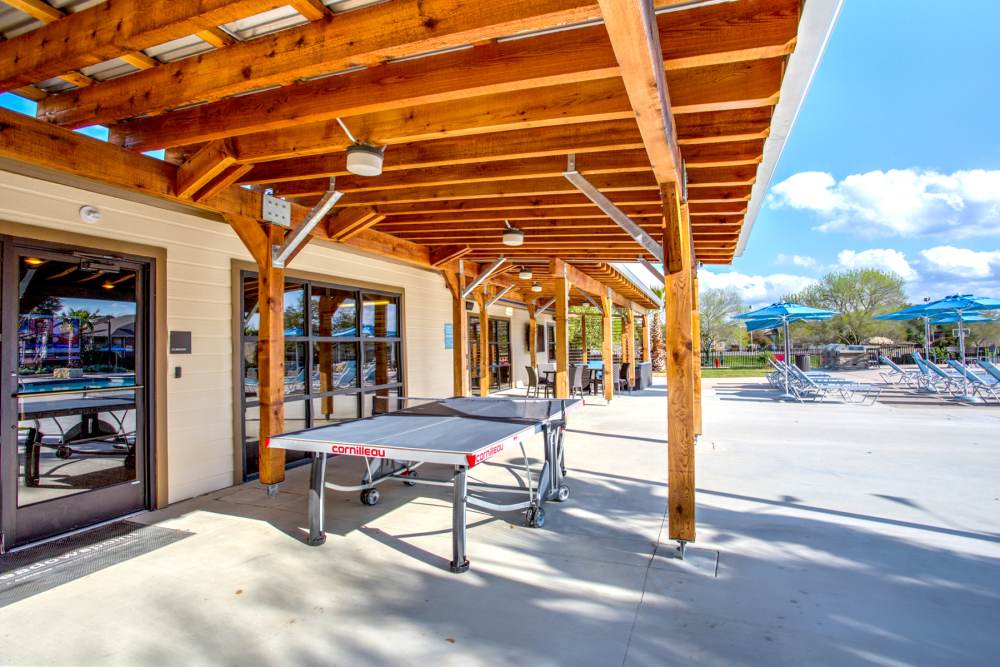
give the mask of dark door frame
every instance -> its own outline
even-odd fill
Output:
[[[17,483],[18,455],[16,442],[18,420],[16,359],[17,355],[18,271],[17,255],[19,250],[36,250],[42,253],[76,257],[86,255],[135,265],[137,271],[136,384],[144,388],[136,390],[136,418],[137,436],[142,438],[141,468],[137,468],[137,476],[143,484],[140,506],[122,513],[155,507],[156,499],[155,393],[156,379],[156,258],[148,257],[10,235],[0,235],[0,352],[0,480],[0,548],[7,548],[113,518],[105,515],[97,516],[92,520],[70,518],[72,525],[58,527],[49,533],[24,536],[18,529]],[[37,508],[65,499],[55,499],[29,506],[40,512]],[[77,502],[91,491],[67,497]],[[48,505],[58,514],[59,505]],[[60,522],[54,518],[53,526]]]

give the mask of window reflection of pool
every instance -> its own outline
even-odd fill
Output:
[[[53,392],[58,391],[81,391],[91,389],[98,389],[120,387],[131,387],[135,385],[135,378],[133,374],[128,376],[90,377],[67,379],[42,379],[26,381],[22,379],[19,383],[18,390],[20,394]]]

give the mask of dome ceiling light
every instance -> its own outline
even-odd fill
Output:
[[[533,276],[532,272],[529,268],[525,267],[521,267],[518,275],[519,279],[524,280],[531,280]]]
[[[369,143],[357,140],[339,116],[336,120],[352,143],[346,150],[346,167],[349,172],[356,175],[369,177],[381,175],[383,166],[385,146],[379,147]]]
[[[532,292],[536,292],[537,293],[542,291],[542,287],[537,281],[532,284],[531,289]]]
[[[506,228],[503,232],[502,239],[503,244],[509,246],[521,246],[524,242],[524,234],[521,230],[511,226],[508,220],[505,220]]]

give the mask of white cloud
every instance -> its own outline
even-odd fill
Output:
[[[875,248],[859,251],[845,249],[838,253],[838,268],[844,269],[873,268],[894,273],[908,282],[918,279],[918,272],[911,266],[904,253],[897,250]]]
[[[787,207],[814,213],[823,221],[818,228],[825,231],[849,231],[865,236],[880,236],[947,235],[951,237],[965,237],[1000,234],[1000,170],[968,170],[945,174],[930,170],[899,169],[850,175],[839,182],[827,172],[800,172],[773,186],[768,196],[769,205],[773,208]]]
[[[715,273],[703,267],[698,274],[700,287],[724,289],[732,287],[739,291],[744,301],[752,306],[765,305],[778,301],[785,295],[796,292],[816,282],[814,278],[803,276],[787,274],[751,275],[733,271]]]
[[[777,254],[777,262],[780,264],[791,264],[802,268],[813,269],[817,267],[818,263],[816,259],[810,256]]]
[[[984,279],[994,276],[1000,277],[1000,250],[990,251],[978,251],[946,245],[931,248],[921,251],[921,255],[931,268],[939,272],[967,278]]]

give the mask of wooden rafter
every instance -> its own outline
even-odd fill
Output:
[[[561,84],[617,79],[619,72],[604,29],[599,26],[534,38],[487,44],[430,58],[396,62],[338,76],[302,82],[242,98],[233,98],[161,116],[131,120],[124,128],[126,146],[143,150],[293,126],[437,103],[449,103],[483,95],[502,94]],[[728,22],[720,21],[718,15],[699,10],[661,16],[659,21],[669,76],[682,71],[681,63],[698,70],[682,79],[697,91],[710,85],[711,65],[734,63],[733,54],[748,48],[771,48],[775,57],[787,53],[796,29],[793,2],[768,0],[727,6]],[[370,89],[379,89],[379,95],[367,94]]]
[[[225,53],[209,53],[103,83],[92,95],[80,90],[48,101],[38,110],[41,118],[72,127],[102,123],[163,110],[196,100],[214,100],[266,86],[287,84],[306,77],[467,44],[524,31],[548,28],[592,19],[599,13],[591,0],[497,0],[484,4],[470,4],[456,0],[402,0],[367,7],[338,16],[336,21],[320,21],[230,46]]]
[[[62,13],[49,19],[48,25],[18,36],[0,45],[0,90],[7,90],[43,80],[189,35],[206,26],[219,25],[285,4],[279,0],[207,0],[195,3],[170,0],[120,0],[116,2],[105,3],[62,17]]]

